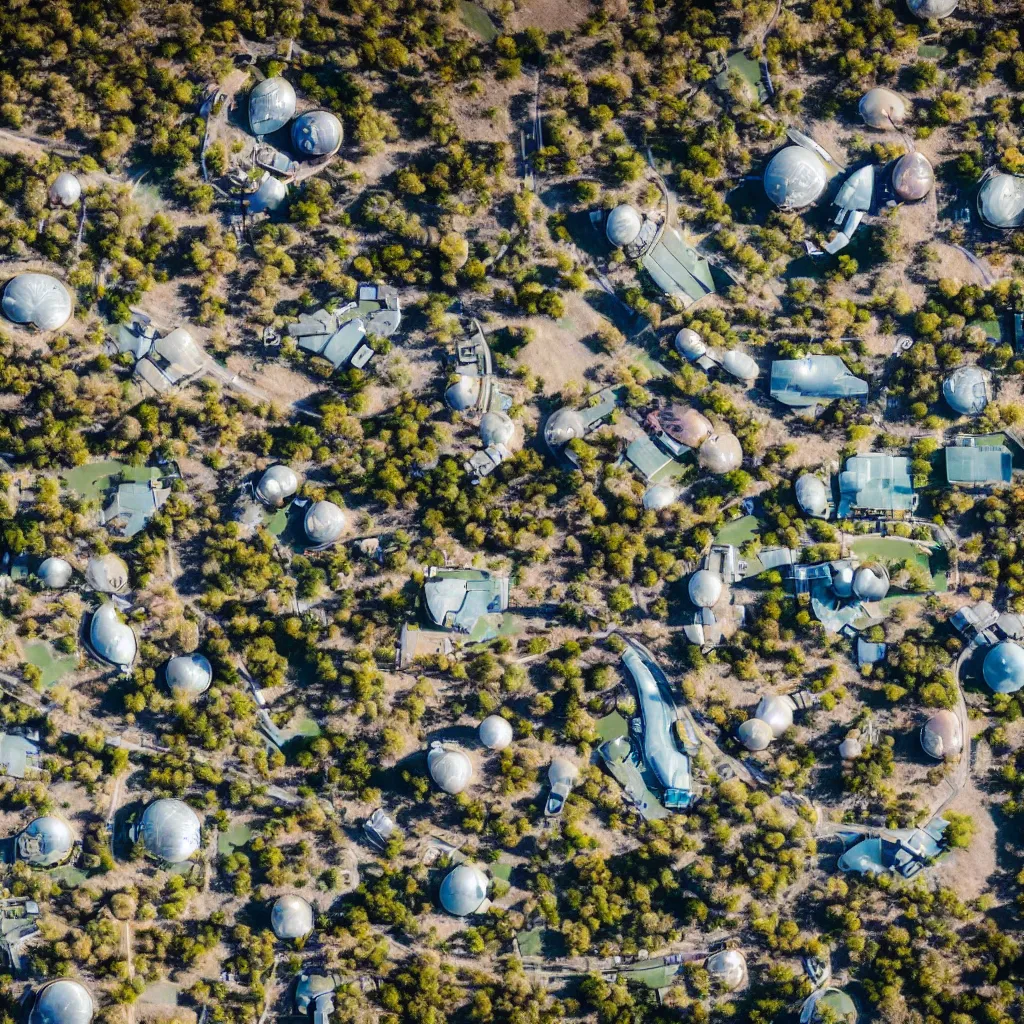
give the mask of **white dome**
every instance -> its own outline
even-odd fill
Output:
[[[127,563],[113,552],[102,555],[91,556],[87,565],[85,576],[87,584],[95,591],[103,593],[118,593],[127,588],[129,573]]]
[[[256,487],[256,495],[259,500],[274,507],[281,507],[293,498],[299,486],[298,477],[290,467],[282,464],[276,464],[265,470]]]
[[[820,478],[806,472],[798,478],[795,484],[795,493],[797,502],[803,512],[812,516],[824,516],[828,509],[828,494],[824,483]]]
[[[886,129],[902,124],[905,119],[907,110],[905,101],[898,94],[884,87],[875,87],[866,92],[859,103],[859,114],[868,126],[878,129]]]
[[[321,157],[330,155],[337,151],[341,144],[343,136],[342,124],[334,114],[323,110],[315,110],[302,115],[293,122],[291,132],[292,143],[296,151],[302,155],[314,157]]]
[[[505,718],[495,714],[485,718],[479,727],[479,737],[481,742],[491,750],[504,750],[510,745],[513,739],[513,730],[511,725]]]
[[[853,592],[854,571],[851,566],[846,565],[833,572],[832,586],[835,593],[841,598],[848,598],[852,596]]]
[[[268,135],[279,130],[294,116],[296,105],[296,95],[294,89],[286,79],[279,77],[271,77],[257,84],[249,93],[248,114],[251,132],[257,136]]]
[[[947,402],[954,411],[962,415],[980,415],[985,409],[989,401],[991,373],[983,368],[973,365],[959,367],[943,382],[943,394]]]
[[[183,863],[193,856],[201,846],[201,823],[195,812],[181,800],[164,798],[150,803],[143,813],[138,829],[137,837],[152,856],[171,864]]]
[[[852,586],[852,593],[862,601],[880,601],[887,595],[890,583],[887,571],[881,564],[872,563],[859,566],[854,575]]]
[[[768,164],[764,174],[764,186],[768,198],[783,210],[799,210],[811,205],[820,197],[827,184],[827,174],[825,166],[820,157],[810,150],[794,144],[778,151]]]
[[[754,381],[759,375],[759,367],[755,360],[747,353],[739,349],[728,349],[722,355],[721,360],[722,366],[729,374],[743,381]]]
[[[79,200],[82,190],[79,180],[73,173],[65,171],[59,174],[49,188],[49,199],[52,204],[67,207],[73,206]]]
[[[918,201],[927,196],[934,186],[934,171],[928,159],[922,154],[915,151],[904,155],[897,160],[892,173],[893,186],[898,196],[906,201]]]
[[[472,408],[477,404],[480,388],[480,377],[473,375],[456,374],[456,380],[445,390],[445,402],[452,410],[462,412]]]
[[[774,738],[780,738],[793,724],[793,703],[786,697],[775,694],[770,694],[762,697],[755,711],[755,716],[768,724],[772,731]]]
[[[698,333],[690,328],[682,328],[676,335],[674,344],[677,352],[682,358],[692,361],[705,355],[708,347]]]
[[[734,949],[727,949],[714,954],[705,962],[705,968],[713,981],[726,990],[733,991],[741,985],[746,975],[746,961],[742,952]]]
[[[839,745],[839,751],[840,757],[844,760],[853,760],[861,756],[863,750],[862,745],[859,739],[855,737],[847,737]]]
[[[288,940],[302,939],[313,931],[313,912],[309,903],[299,895],[289,894],[278,898],[273,905],[271,915],[271,925],[277,939]]]
[[[983,676],[986,683],[994,692],[1004,694],[1016,692],[1024,686],[1024,648],[1012,641],[1004,641],[995,645],[986,655],[983,665]]]
[[[254,214],[265,212],[273,212],[282,206],[287,197],[287,187],[281,180],[269,175],[260,185],[256,191],[249,198],[249,211]]]
[[[620,247],[626,246],[635,241],[641,231],[643,222],[641,215],[634,207],[628,204],[623,204],[612,210],[607,217],[606,226],[606,235],[609,241],[613,246]]]
[[[507,445],[512,438],[515,430],[512,420],[503,412],[486,412],[481,419],[480,428],[480,437],[484,444],[489,447],[493,445]]]
[[[713,608],[721,598],[723,590],[723,584],[719,575],[707,569],[700,569],[691,576],[688,585],[688,595],[693,604],[701,608]]]
[[[548,779],[551,787],[562,786],[571,787],[577,780],[579,773],[577,766],[566,758],[556,757],[552,761],[548,771]]]
[[[304,530],[309,540],[317,545],[323,546],[334,542],[340,537],[345,528],[345,517],[343,512],[335,503],[328,501],[319,501],[310,505],[304,516]]]
[[[20,324],[31,324],[41,331],[56,330],[63,326],[72,315],[72,298],[65,286],[57,279],[48,274],[28,272],[18,275],[10,280],[5,287],[2,302],[3,311],[12,322]]]
[[[774,738],[771,727],[759,718],[755,717],[742,722],[737,731],[737,735],[741,743],[750,751],[758,751],[766,749]]]
[[[908,0],[908,5],[912,13],[923,20],[935,19],[939,20],[950,16],[957,7],[958,0]]]
[[[94,1013],[94,1005],[91,995],[79,982],[69,979],[61,979],[44,984],[37,993],[28,1020],[28,1024],[90,1024]]]
[[[72,566],[63,558],[52,556],[45,559],[36,570],[36,575],[42,585],[49,589],[61,589],[69,584],[73,571]]]
[[[550,447],[555,448],[563,446],[575,438],[582,438],[586,432],[581,414],[576,410],[567,408],[560,408],[547,421],[545,425],[545,439]]]
[[[650,486],[643,495],[643,505],[645,509],[658,511],[667,507],[676,502],[678,495],[676,489],[670,485],[664,484]]]
[[[74,846],[75,839],[70,827],[63,819],[53,815],[45,815],[35,819],[19,835],[17,841],[17,852],[20,859],[33,866],[45,868],[59,865],[69,857]]]
[[[983,220],[993,227],[1004,229],[1019,227],[1024,225],[1024,177],[1005,173],[996,173],[985,180],[978,192],[978,209]]]
[[[95,654],[105,661],[120,668],[127,670],[135,660],[137,649],[137,642],[134,632],[128,624],[122,622],[114,605],[106,602],[93,613],[89,631],[90,643]]]
[[[942,759],[956,756],[963,750],[964,739],[959,718],[951,710],[943,709],[936,712],[921,729],[921,744],[926,753],[933,758]]]
[[[462,792],[470,783],[473,773],[472,764],[465,752],[457,748],[447,749],[441,746],[435,746],[429,751],[427,759],[428,770],[434,782],[444,791],[453,795]]]
[[[739,468],[742,463],[742,448],[738,438],[730,432],[722,432],[711,437],[702,444],[698,451],[698,461],[701,467],[708,472],[715,474],[723,474]]]
[[[177,656],[169,660],[166,669],[166,678],[168,686],[175,697],[182,700],[192,700],[206,692],[210,687],[212,680],[212,667],[208,659],[199,652]]]
[[[440,897],[442,905],[449,914],[458,917],[464,917],[477,913],[487,901],[488,879],[480,869],[471,864],[463,863],[453,868],[446,876],[440,887]]]

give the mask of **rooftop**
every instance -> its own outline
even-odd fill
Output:
[[[865,398],[868,393],[868,383],[853,374],[838,356],[828,355],[809,355],[799,359],[774,360],[772,364],[770,390],[773,398],[785,405],[796,408],[816,406],[819,402],[845,398]]]
[[[851,457],[839,477],[840,499],[838,513],[841,519],[857,513],[900,513],[911,512],[916,509],[918,499],[914,491],[909,458],[873,453]]]

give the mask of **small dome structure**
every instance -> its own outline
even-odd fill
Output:
[[[70,827],[63,819],[53,815],[46,815],[34,819],[17,837],[17,855],[19,859],[35,867],[46,868],[61,864],[69,857],[74,847],[75,839]]]
[[[923,749],[931,758],[942,759],[954,757],[960,754],[964,745],[964,739],[960,721],[956,714],[947,709],[941,709],[931,716],[922,727],[920,736]]]
[[[334,542],[340,537],[345,528],[345,515],[339,506],[332,502],[324,500],[312,503],[305,513],[303,522],[304,530],[308,539],[317,546],[325,546]]]
[[[480,725],[478,731],[480,742],[489,749],[497,751],[506,749],[511,743],[513,739],[513,729],[508,720],[497,714],[493,714],[484,719]]]
[[[293,122],[291,133],[292,144],[297,152],[307,157],[323,157],[331,155],[339,149],[343,136],[342,124],[334,114],[323,110],[315,110],[302,115]]]
[[[746,352],[740,349],[729,349],[722,352],[721,363],[724,370],[737,379],[747,382],[755,380],[760,375],[760,370],[756,361]]]
[[[977,203],[980,216],[985,223],[995,228],[1004,229],[1016,228],[1024,225],[1024,177],[1000,172],[992,175],[984,181],[979,190]]]
[[[430,749],[427,758],[428,771],[436,785],[446,793],[455,795],[466,789],[471,782],[473,771],[471,761],[465,752],[458,748],[445,748],[439,744]]]
[[[813,992],[802,1006],[800,1016],[801,1024],[822,1024],[826,1020],[831,1024],[855,1024],[857,1017],[856,1005],[847,993],[835,987],[829,987]]]
[[[455,411],[463,412],[473,408],[477,403],[480,391],[480,378],[472,375],[457,374],[455,381],[445,390],[445,401],[449,408]]]
[[[902,124],[906,117],[907,109],[905,101],[896,93],[884,87],[875,87],[866,92],[860,101],[858,109],[861,117],[868,126],[878,129],[888,129]]]
[[[36,570],[36,575],[42,586],[51,589],[62,589],[70,582],[73,572],[72,566],[65,559],[51,555],[43,561]]]
[[[560,408],[547,421],[544,428],[546,441],[551,448],[559,448],[576,438],[582,438],[585,433],[585,427],[583,419],[579,411],[568,408]]]
[[[855,571],[852,586],[853,594],[862,601],[878,601],[883,599],[888,593],[890,582],[887,570],[880,563],[871,563],[859,566]]]
[[[89,629],[90,646],[95,654],[104,661],[126,671],[134,662],[137,651],[137,641],[133,629],[121,620],[115,606],[110,603],[104,603],[93,614]]]
[[[797,145],[790,145],[777,152],[770,161],[764,173],[764,186],[768,198],[784,211],[796,211],[811,205],[821,196],[827,184],[827,171],[821,158],[813,151]]]
[[[1003,694],[1014,693],[1024,687],[1024,648],[1012,641],[1006,640],[995,645],[986,655],[983,664],[983,679],[993,692]]]
[[[671,439],[690,448],[698,448],[713,434],[713,426],[706,417],[695,409],[674,404],[659,413],[659,421],[662,428]]]
[[[943,381],[943,394],[950,407],[956,412],[962,415],[979,415],[985,410],[991,397],[991,375],[989,371],[975,365],[961,366]]]
[[[775,738],[770,725],[759,718],[754,717],[742,722],[737,731],[738,738],[745,748],[751,751],[760,751],[766,749]]]
[[[776,694],[770,694],[762,697],[755,711],[755,716],[768,724],[772,731],[774,739],[780,738],[793,724],[793,704],[787,697]]]
[[[87,564],[85,575],[86,582],[94,591],[102,593],[120,593],[127,588],[129,579],[129,572],[127,564],[117,555],[113,553],[92,556]]]
[[[850,598],[853,593],[854,569],[849,565],[844,565],[833,572],[832,585],[833,590],[838,597],[843,598]]]
[[[699,447],[698,454],[698,463],[705,471],[718,475],[738,469],[742,463],[743,452],[738,438],[730,432],[725,431],[712,436]]]
[[[77,203],[82,194],[82,188],[79,180],[72,172],[65,171],[60,173],[50,186],[48,194],[49,200],[54,206],[70,207]]]
[[[923,20],[940,20],[952,15],[958,4],[958,0],[908,0],[908,7],[914,15]]]
[[[273,905],[271,913],[271,926],[277,939],[290,940],[301,939],[312,933],[314,924],[312,906],[299,895],[287,894],[279,897]]]
[[[485,446],[489,447],[495,445],[507,445],[514,435],[515,425],[505,412],[489,411],[482,416],[480,426],[480,436]]]
[[[746,961],[742,951],[734,949],[726,949],[716,953],[705,962],[705,968],[715,984],[728,991],[734,991],[742,985],[747,973]]]
[[[628,204],[623,204],[612,210],[607,217],[605,228],[607,238],[610,244],[616,247],[624,247],[634,242],[641,232],[643,221],[641,214],[632,206]]]
[[[294,116],[296,107],[296,95],[294,89],[285,78],[274,76],[259,83],[249,92],[248,110],[249,124],[253,135],[260,136],[271,134],[279,130]]]
[[[445,877],[440,888],[440,899],[443,907],[450,914],[456,917],[466,917],[485,909],[487,904],[488,880],[485,874],[476,866],[468,863],[462,863],[455,866]]]
[[[692,603],[698,608],[713,608],[722,597],[723,585],[721,578],[718,574],[708,569],[700,569],[691,575],[688,585],[688,595]]]
[[[552,761],[548,771],[549,784],[553,787],[571,787],[579,777],[579,770],[573,762],[564,757],[556,757]]]
[[[5,287],[2,300],[3,311],[9,320],[18,324],[31,325],[41,331],[59,330],[70,319],[72,312],[72,298],[63,283],[49,274],[26,272],[11,278]]]
[[[683,327],[676,335],[674,343],[676,350],[681,357],[689,361],[693,361],[702,357],[707,353],[707,345],[696,331]]]
[[[154,801],[146,807],[138,827],[136,839],[142,843],[149,854],[159,860],[172,864],[182,863],[189,859],[199,850],[201,843],[201,823],[195,812],[182,800],[170,798],[162,798]]]
[[[648,487],[643,496],[643,507],[648,510],[658,511],[672,505],[677,499],[678,495],[676,489],[670,485],[664,484],[659,484]]]
[[[863,754],[863,747],[859,738],[854,736],[847,736],[839,745],[839,754],[842,760],[847,761],[854,760]]]
[[[28,1024],[90,1024],[94,1014],[94,1003],[87,989],[75,980],[62,978],[43,985],[37,992],[28,1020]]]
[[[165,673],[168,686],[175,698],[186,701],[193,700],[205,693],[211,685],[213,674],[212,667],[208,659],[199,652],[172,657],[167,664]]]
[[[282,206],[287,198],[287,186],[278,178],[268,175],[253,194],[249,198],[249,212],[255,214],[266,212],[273,212]]]
[[[289,466],[282,464],[275,464],[265,470],[255,488],[256,497],[265,504],[277,508],[282,507],[292,499],[298,490],[299,483],[297,475]]]
[[[804,513],[813,517],[826,517],[829,508],[828,494],[825,484],[819,477],[809,473],[803,473],[796,481],[794,488],[796,499],[799,506]]]
[[[897,160],[892,172],[893,187],[900,198],[906,201],[920,201],[933,189],[935,180],[933,169],[929,161],[922,153],[915,151],[904,155]]]

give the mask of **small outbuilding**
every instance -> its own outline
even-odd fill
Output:
[[[37,868],[51,868],[63,863],[70,857],[75,845],[75,837],[69,825],[64,819],[54,815],[44,815],[33,820],[18,836],[16,842],[16,853],[17,859]]]
[[[168,661],[165,671],[166,680],[169,688],[176,699],[184,701],[193,701],[208,690],[212,682],[213,674],[211,663],[203,654],[195,653],[175,656]]]
[[[62,282],[49,274],[34,272],[28,272],[17,275],[8,281],[3,292],[2,309],[8,319],[17,324],[32,326],[41,331],[52,331],[63,327],[71,317],[73,306],[71,295]]]
[[[481,743],[489,749],[496,751],[505,750],[513,741],[513,731],[511,723],[505,718],[497,714],[493,714],[484,719],[479,728],[478,732]]]
[[[949,709],[941,709],[931,716],[922,727],[920,736],[923,749],[931,757],[937,759],[948,759],[958,756],[964,748],[964,738],[959,717]]]

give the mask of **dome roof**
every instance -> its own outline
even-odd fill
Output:
[[[854,1024],[857,1018],[856,1006],[848,994],[834,986],[812,992],[801,1009],[800,1020],[817,1024],[827,1019],[832,1024]],[[829,1011],[827,1016],[823,1011]]]
[[[958,755],[963,749],[964,739],[959,718],[951,710],[943,709],[936,712],[922,727],[920,736],[922,747],[931,758],[942,759]]]
[[[875,87],[866,92],[859,103],[859,114],[868,126],[878,129],[888,129],[905,121],[907,109],[905,101],[898,94],[884,87]]]
[[[515,428],[513,422],[506,413],[493,411],[483,414],[480,425],[480,438],[487,447],[498,444],[507,445],[513,436]]]
[[[313,912],[309,903],[299,895],[287,894],[278,898],[273,905],[271,913],[271,925],[277,939],[292,940],[303,938],[313,931]]]
[[[840,756],[843,760],[854,760],[862,754],[863,748],[859,738],[849,736],[840,743],[838,748]]]
[[[578,778],[579,772],[577,766],[566,758],[556,757],[552,761],[548,771],[548,779],[551,786],[572,786]]]
[[[513,730],[511,724],[504,718],[499,715],[495,714],[485,718],[479,727],[479,740],[487,747],[492,750],[503,750],[511,744],[513,737]]]
[[[657,511],[667,507],[675,502],[678,496],[676,489],[670,485],[664,484],[649,486],[642,497],[644,509]]]
[[[754,717],[742,722],[737,731],[737,735],[741,743],[750,751],[758,751],[766,749],[774,738],[771,727],[760,718]]]
[[[743,381],[753,381],[758,377],[760,372],[757,362],[746,352],[740,349],[730,349],[724,351],[721,358],[722,367],[731,375]]]
[[[698,333],[690,328],[683,327],[676,335],[674,343],[677,352],[683,358],[692,361],[705,355],[708,347]]]
[[[478,400],[480,389],[480,378],[474,375],[458,374],[455,381],[445,390],[445,401],[449,408],[455,411],[465,411],[474,407]]]
[[[256,487],[255,492],[258,499],[266,504],[276,507],[280,507],[287,503],[294,496],[297,491],[299,483],[297,475],[289,466],[282,464],[275,464],[266,469],[262,475]]]
[[[710,608],[715,606],[721,598],[723,590],[723,585],[720,575],[708,569],[700,569],[691,575],[688,585],[688,596],[694,605],[701,608]]]
[[[607,239],[613,246],[620,247],[629,245],[636,240],[642,228],[643,220],[639,212],[632,206],[628,204],[623,204],[612,210],[608,215],[605,226]]]
[[[673,404],[659,413],[659,421],[662,428],[670,438],[690,448],[697,448],[712,435],[713,429],[711,422],[697,410],[689,407]]]
[[[923,20],[933,19],[938,20],[950,16],[957,7],[958,0],[908,0],[908,6],[912,13]]]
[[[996,173],[985,180],[978,192],[978,208],[982,219],[991,226],[1004,229],[1024,226],[1024,177],[1005,173]]]
[[[812,516],[825,516],[828,510],[828,493],[824,482],[818,477],[809,473],[803,473],[796,481],[794,490],[797,502],[803,512]]]
[[[990,689],[997,693],[1013,693],[1024,687],[1024,648],[1012,641],[1004,641],[997,644],[987,653],[983,665],[983,678]]]
[[[746,961],[742,952],[735,949],[726,949],[716,953],[706,961],[705,968],[713,980],[720,986],[730,991],[737,989],[742,983],[746,975]]]
[[[332,502],[324,500],[312,503],[306,511],[303,522],[305,532],[309,540],[317,545],[323,546],[334,542],[340,537],[345,528],[345,517],[341,508]]]
[[[205,693],[210,687],[212,680],[212,667],[208,659],[200,653],[192,653],[174,657],[169,660],[165,670],[168,687],[176,698],[184,700],[191,700]]]
[[[45,559],[37,568],[36,575],[42,585],[50,589],[61,589],[69,584],[73,571],[72,566],[63,558],[52,556]]]
[[[71,853],[74,846],[75,839],[70,827],[63,819],[53,815],[46,815],[34,819],[19,835],[17,841],[18,858],[36,867],[52,867],[65,861]]]
[[[44,273],[27,272],[18,275],[8,281],[3,293],[2,306],[4,313],[13,323],[30,324],[42,331],[59,330],[72,315],[72,298],[64,284],[52,276]]]
[[[317,157],[329,156],[337,151],[341,144],[343,136],[342,124],[334,114],[323,110],[315,110],[302,115],[296,119],[292,125],[291,132],[292,143],[296,151],[303,155]]]
[[[277,210],[285,201],[287,197],[287,186],[281,181],[269,174],[249,198],[249,211],[254,214],[264,212]]]
[[[950,407],[956,412],[962,415],[980,415],[985,409],[991,396],[991,372],[975,365],[968,365],[959,368],[946,378],[943,384],[943,394]]]
[[[837,596],[844,598],[849,598],[853,593],[854,569],[849,565],[843,565],[837,570],[833,571],[832,584],[833,589]]]
[[[723,474],[734,470],[740,467],[743,455],[741,445],[737,437],[730,432],[722,432],[711,437],[701,445],[698,451],[698,462],[703,469],[714,474]]]
[[[150,855],[171,864],[183,863],[198,851],[201,844],[201,822],[193,809],[179,799],[162,798],[154,801],[147,806],[140,821],[137,838],[141,841]]]
[[[85,576],[87,584],[95,591],[103,593],[119,593],[127,588],[129,572],[127,564],[117,555],[113,553],[92,556],[87,564]]]
[[[563,446],[573,439],[583,437],[585,433],[585,427],[583,419],[579,411],[568,408],[560,408],[547,421],[545,425],[545,438],[549,446],[554,448]]]
[[[443,880],[440,889],[440,899],[443,907],[450,914],[457,917],[464,917],[477,913],[487,900],[488,880],[482,871],[474,865],[463,863],[454,867]]]
[[[80,199],[82,188],[78,178],[71,172],[65,171],[60,173],[50,186],[48,196],[52,204],[68,207],[72,206]]]
[[[762,697],[757,706],[755,716],[768,724],[772,731],[774,738],[780,738],[793,724],[793,704],[788,698],[777,694],[770,694]]]
[[[904,155],[897,160],[892,172],[893,187],[900,198],[909,201],[916,201],[924,198],[934,187],[934,171],[928,159],[921,152],[914,151]]]
[[[28,1024],[90,1024],[94,1013],[94,1004],[92,998],[86,988],[76,981],[69,979],[61,979],[47,983],[37,992],[28,1020]]]
[[[286,79],[279,77],[271,77],[257,84],[249,93],[248,112],[250,128],[253,134],[257,136],[267,135],[277,131],[285,125],[294,115],[296,107],[296,95],[294,89]]]
[[[104,603],[93,614],[89,630],[90,643],[95,654],[105,661],[126,670],[134,662],[137,651],[137,641],[133,629],[120,619],[116,607],[111,603]]]
[[[853,594],[862,601],[880,601],[887,595],[890,583],[887,571],[881,564],[871,563],[859,566],[854,574],[852,585]]]
[[[431,748],[428,754],[427,761],[429,774],[438,787],[449,794],[457,794],[463,791],[470,783],[473,773],[472,764],[465,752],[457,748],[445,748],[439,745]]]
[[[764,173],[764,186],[768,198],[782,210],[798,210],[813,204],[821,195],[827,185],[827,173],[824,163],[816,153],[801,146],[790,145],[777,152],[768,165]]]

